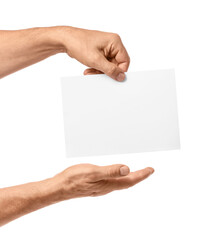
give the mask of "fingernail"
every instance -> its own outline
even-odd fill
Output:
[[[124,166],[120,168],[120,175],[124,176],[127,175],[128,175],[129,171],[130,171],[128,167],[126,166]]]
[[[125,74],[123,73],[119,73],[117,77],[116,78],[117,81],[123,81],[125,78]]]
[[[155,173],[154,172],[154,169],[153,168],[149,168],[150,175],[151,174]]]

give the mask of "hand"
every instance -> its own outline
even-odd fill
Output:
[[[20,30],[8,31],[0,30],[0,60],[1,64],[0,73],[0,78],[38,62],[58,53],[64,52],[90,68],[85,70],[83,74],[93,74],[104,73],[114,79],[122,81],[126,78],[124,73],[128,70],[130,59],[126,50],[120,38],[117,34],[97,31],[83,29],[65,26],[59,26],[53,27],[36,28]]]
[[[128,70],[130,59],[126,50],[120,38],[117,34],[97,31],[81,29],[72,27],[61,27],[62,34],[57,36],[61,38],[67,53],[71,57],[77,59],[77,60],[90,68],[86,69],[84,72],[85,75],[91,74],[95,74],[104,73],[116,80],[121,81],[125,80],[125,76],[124,72]]]
[[[11,221],[24,215],[39,209],[64,200],[81,197],[92,196],[98,196],[106,194],[113,191],[131,187],[151,175],[155,170],[151,168],[147,168],[131,173],[128,167],[120,164],[102,167],[89,164],[80,164],[68,168],[62,172],[51,178],[42,181],[29,183],[11,187],[0,189],[0,207],[1,211],[0,218],[0,226],[1,226]]]
[[[124,189],[131,187],[150,176],[154,171],[154,169],[149,167],[135,172],[131,172],[127,166],[119,164],[107,166],[98,166],[90,164],[80,164],[68,168],[54,177],[54,179],[62,189],[63,198],[61,199],[64,200],[74,198],[90,196],[97,196],[104,195],[111,192],[115,190],[119,190]]]

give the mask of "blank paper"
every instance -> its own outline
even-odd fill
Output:
[[[166,70],[146,71],[127,73],[125,82],[118,82],[103,74],[99,75],[95,75],[72,77],[65,77],[61,79],[63,103],[65,136],[67,157],[74,157],[108,154],[115,154],[154,151],[176,149],[180,147],[179,136],[175,79],[174,70]]]

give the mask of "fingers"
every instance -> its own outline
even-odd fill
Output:
[[[125,72],[127,72],[130,64],[130,58],[125,48],[123,46],[118,52],[116,56],[115,57],[116,60],[118,64],[118,67],[124,71]]]
[[[125,75],[122,69],[118,67],[118,65],[114,63],[109,61],[106,57],[100,54],[99,55],[97,59],[97,63],[96,61],[95,64],[94,68],[104,73],[110,77],[118,81],[123,81],[125,79]]]
[[[115,36],[113,44],[113,52],[116,52],[115,59],[117,63],[119,68],[122,69],[123,72],[127,72],[130,64],[130,58],[125,47],[124,46],[121,39],[119,35],[115,34]]]
[[[152,174],[153,174],[154,170],[153,168],[149,167],[146,168],[141,170],[139,170],[137,171],[132,173],[130,177],[129,184],[130,182],[130,186],[133,186],[138,183],[142,181],[148,177]]]
[[[96,181],[102,180],[105,179],[113,178],[117,178],[125,176],[129,174],[130,170],[128,167],[128,166],[120,164],[114,164],[116,165],[102,166],[98,167],[98,174],[97,172],[95,179],[96,177]]]
[[[114,38],[111,38],[113,42],[111,47],[106,55],[101,52],[96,52],[96,54],[94,55],[90,65],[91,68],[85,70],[84,73],[85,75],[94,74],[99,74],[104,73],[110,77],[118,81],[124,81],[125,79],[125,73],[128,69],[130,62],[130,58],[119,36],[115,34],[114,33]]]
[[[116,191],[117,190],[128,188],[131,187],[149,177],[152,173],[153,175],[154,169],[150,167],[147,167],[147,168],[134,172],[129,173],[129,175],[125,177],[117,179],[114,179],[110,180],[110,183]]]

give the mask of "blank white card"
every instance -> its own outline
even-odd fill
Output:
[[[114,154],[166,150],[175,149],[180,148],[177,106],[175,80],[174,70],[158,70],[154,71],[147,71],[127,73],[125,82],[118,82],[105,75],[94,75],[74,77],[65,77],[61,80],[63,100],[65,136],[67,157],[73,157],[108,154]]]

